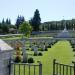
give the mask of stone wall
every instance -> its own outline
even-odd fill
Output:
[[[12,56],[13,52],[13,50],[8,50],[10,51],[6,51],[0,52],[0,75],[9,75],[9,66],[8,68],[10,57]]]

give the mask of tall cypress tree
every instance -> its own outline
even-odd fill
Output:
[[[41,21],[40,14],[38,9],[36,9],[35,13],[34,11],[34,16],[33,17],[30,21],[30,23],[32,26],[34,31],[39,31],[39,27],[41,23]]]
[[[6,22],[6,24],[9,24],[9,21],[7,17]]]
[[[18,16],[16,22],[16,24],[15,24],[17,28],[18,29],[19,29],[19,25],[21,25],[25,20],[23,16]]]
[[[11,24],[11,20],[9,18],[9,24]]]
[[[9,25],[11,25],[11,20],[7,18],[6,20],[6,24]]]
[[[3,17],[2,24],[6,23],[5,22],[4,19]]]

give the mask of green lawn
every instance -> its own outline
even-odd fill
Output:
[[[68,41],[60,41],[56,43],[55,45],[52,46],[53,47],[48,49],[48,51],[45,52],[43,52],[43,56],[33,56],[34,59],[35,60],[35,64],[38,60],[41,61],[42,64],[43,65],[43,75],[52,75],[52,69],[53,67],[52,66],[53,66],[53,59],[55,59],[60,62],[60,63],[67,64],[71,65],[73,60],[75,60],[74,53],[72,52],[72,49],[70,43]],[[23,72],[21,71],[21,75],[22,75]],[[17,70],[17,73],[18,73],[18,70]],[[38,74],[35,74],[38,75]],[[28,75],[26,74],[26,75]],[[22,69],[23,70],[23,69]],[[37,73],[37,72],[36,72]],[[17,75],[17,74],[16,74]],[[32,75],[32,74],[31,74]]]

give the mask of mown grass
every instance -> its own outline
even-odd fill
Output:
[[[43,51],[43,56],[31,56],[34,58],[35,62],[36,65],[37,63],[37,61],[41,61],[43,69],[43,75],[52,75],[53,65],[53,59],[55,59],[61,63],[70,65],[73,63],[71,62],[75,60],[74,53],[73,54],[72,49],[70,43],[67,41],[61,41],[57,42],[54,46],[53,44],[52,48],[48,48],[48,51],[44,52]],[[18,75],[18,70],[19,72],[18,67],[17,65],[16,68],[16,72],[17,74],[15,75]],[[23,75],[24,71],[23,73],[23,66],[20,67],[22,67],[21,70],[21,75]],[[36,69],[36,75],[38,75],[38,69]],[[32,74],[30,75],[33,75],[33,70],[32,68],[31,71]],[[26,68],[27,73],[25,74],[28,75],[28,70]]]

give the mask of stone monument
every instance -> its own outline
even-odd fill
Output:
[[[64,22],[64,24],[65,26],[63,31],[56,36],[56,38],[71,38],[71,36],[67,29],[66,24],[66,22]]]

